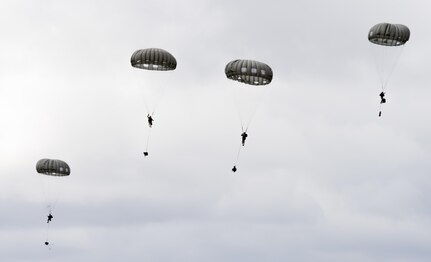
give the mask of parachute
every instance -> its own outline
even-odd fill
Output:
[[[61,160],[43,159],[42,159],[37,162],[36,167],[37,172],[40,174],[48,175],[53,176],[69,176],[70,174],[70,168],[67,163]]]
[[[235,100],[241,124],[241,143],[239,147],[235,163],[232,169],[233,173],[237,171],[237,166],[242,146],[244,146],[246,139],[248,136],[247,132],[255,112],[263,96],[261,92],[265,90],[264,86],[270,84],[273,78],[273,73],[271,68],[267,64],[252,60],[242,60],[238,59],[228,63],[225,68],[225,74],[227,78],[247,85],[235,87]],[[240,108],[240,104],[248,104],[250,104],[245,106],[248,108]],[[245,112],[250,115],[245,116]],[[242,102],[238,101],[242,99]]]
[[[51,159],[42,159],[37,162],[36,167],[37,173],[41,174],[41,178],[43,183],[44,193],[46,199],[47,205],[47,229],[45,245],[48,245],[49,241],[49,235],[50,223],[53,217],[52,213],[55,208],[57,202],[62,191],[61,184],[65,179],[61,177],[66,177],[70,175],[71,171],[69,165],[65,162],[61,160]]]
[[[168,52],[162,49],[152,48],[142,49],[136,51],[132,54],[131,61],[131,65],[136,68],[144,69],[149,70],[164,71],[175,70],[177,65],[176,58]]]
[[[252,60],[235,60],[228,63],[225,68],[225,73],[227,78],[240,82],[251,85],[261,86],[269,84],[272,81],[273,75],[272,69],[268,65],[261,62],[256,61]]]
[[[171,71],[176,69],[177,62],[174,56],[168,52],[162,49],[154,48],[150,48],[146,49],[140,49],[134,52],[131,57],[131,65],[136,68],[154,71]],[[148,123],[150,128],[148,133],[147,140],[146,150],[143,152],[144,156],[148,156],[148,149],[149,141],[151,130],[153,124],[155,111],[161,97],[160,96],[152,98],[154,105],[149,106],[149,101],[146,102]]]
[[[410,36],[410,31],[408,27],[404,25],[400,24],[381,23],[372,27],[369,32],[368,37],[369,41],[374,44],[385,46],[398,46],[403,45],[409,40]]]
[[[381,84],[381,92],[379,96],[381,97],[379,116],[381,116],[381,108],[383,103],[386,103],[385,90],[402,51],[402,46],[410,39],[410,31],[407,26],[400,24],[381,23],[375,25],[369,30],[368,39],[373,45],[376,52],[375,56],[377,68]]]

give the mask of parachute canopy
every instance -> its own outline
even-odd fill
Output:
[[[36,167],[37,172],[41,174],[53,176],[69,176],[70,174],[70,168],[67,163],[61,160],[49,159],[42,159],[37,162]]]
[[[368,37],[369,41],[373,43],[378,45],[389,46],[397,46],[404,45],[409,39],[410,35],[410,31],[408,27],[401,24],[380,23],[372,27],[369,32]]]
[[[264,63],[252,60],[235,60],[228,63],[225,68],[225,73],[227,78],[240,82],[252,85],[267,85],[272,81],[273,75],[272,69],[268,65]]]
[[[134,52],[131,57],[131,66],[142,69],[161,71],[167,71],[176,69],[177,63],[175,57],[168,52],[162,49],[152,48],[146,49],[141,49]]]

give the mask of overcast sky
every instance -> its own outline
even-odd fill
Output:
[[[431,48],[431,3],[426,0],[364,0],[242,1],[227,0],[89,1],[31,1],[1,0],[0,10],[0,260],[13,262],[34,261],[134,261],[178,262],[347,261],[359,262],[388,261],[431,261],[431,107],[430,98]],[[254,116],[236,174],[231,172],[240,140],[241,130],[235,103],[229,90],[243,84],[226,79],[224,66],[233,59],[252,59],[267,63],[273,69],[274,77]],[[382,118],[378,117],[380,84],[373,55],[373,47],[367,40],[368,29],[380,22],[401,23],[411,28],[411,39],[405,46],[389,83]],[[45,245],[47,212],[43,186],[34,167],[40,158],[62,159],[70,165],[72,172],[59,186],[60,196],[50,230],[51,251]],[[179,66],[173,72],[151,72],[130,67],[130,56],[135,50],[154,47],[165,49],[176,57]],[[151,135],[149,158],[143,157],[148,131],[145,92],[157,90],[166,87],[157,111]]]

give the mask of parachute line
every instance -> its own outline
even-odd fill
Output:
[[[403,46],[399,47],[400,51],[396,54],[395,60],[390,69],[389,70],[388,75],[385,82],[383,84],[382,89],[384,92],[392,75],[395,70],[396,66],[397,65],[403,51],[404,47],[405,46]]]
[[[49,242],[49,237],[50,225],[51,224],[47,223],[46,238],[46,242]]]
[[[377,72],[379,79],[382,91],[385,91],[390,79],[394,72],[402,53],[403,53],[404,45],[395,47],[379,46],[371,45],[370,47],[374,52],[374,61]],[[394,53],[395,48],[398,51]]]
[[[240,97],[242,95],[236,90],[232,90],[234,101],[235,106],[241,127],[241,130],[247,132],[248,129],[253,121],[254,117],[255,117],[256,113],[265,99],[267,92],[266,88],[261,90],[253,90],[258,92],[249,94],[250,98],[252,98],[253,102],[251,102],[248,108],[242,108],[246,102],[242,101]],[[252,89],[257,87],[251,87]]]
[[[148,152],[149,142],[150,140],[151,128],[149,128],[147,139],[146,146],[146,152]]]
[[[262,103],[265,98],[266,90],[265,90],[262,95],[261,97],[254,106],[251,113],[249,120],[246,126],[245,127],[245,131],[246,133],[251,124],[258,109]]]
[[[47,212],[51,212],[55,210],[56,206],[59,201],[62,194],[62,190],[58,189],[57,191],[56,187],[58,186],[58,181],[52,181],[60,178],[58,177],[48,177],[40,176],[42,177],[38,177],[42,180],[40,181],[43,193],[43,196],[46,204],[46,208]]]
[[[163,88],[160,88],[160,93],[155,95],[146,94],[144,93],[143,97],[144,103],[147,113],[148,114],[152,116],[155,114],[156,110],[161,102],[165,94],[165,87],[161,87]],[[150,104],[147,100],[147,98],[152,98],[150,99],[154,101],[154,104]]]
[[[150,115],[150,111],[149,106],[145,98],[145,95],[143,98],[145,107],[148,115],[149,113]]]
[[[242,144],[240,144],[238,150],[235,162],[235,164],[236,166],[239,160],[241,150],[242,146]]]
[[[234,96],[234,103],[237,113],[240,123],[242,131],[243,131],[244,127],[244,123],[242,113],[241,115],[241,110],[239,104],[239,100],[236,94],[232,95]],[[232,91],[233,93],[235,92],[233,91]]]

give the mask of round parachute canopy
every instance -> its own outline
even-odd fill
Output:
[[[400,24],[381,23],[372,27],[369,32],[368,37],[369,41],[373,43],[378,45],[389,46],[397,46],[404,45],[409,39],[410,35],[410,31],[408,27]]]
[[[235,60],[228,63],[225,68],[225,73],[227,78],[240,82],[247,84],[254,85],[267,85],[272,81],[273,75],[272,69],[268,65],[264,63],[252,60]]]
[[[177,64],[176,60],[174,56],[168,52],[162,49],[153,48],[141,49],[134,52],[131,57],[131,66],[142,69],[161,71],[167,71],[176,69]]]
[[[69,176],[70,174],[70,168],[67,163],[61,160],[49,159],[42,159],[37,162],[36,167],[37,172],[41,174],[53,176]]]

